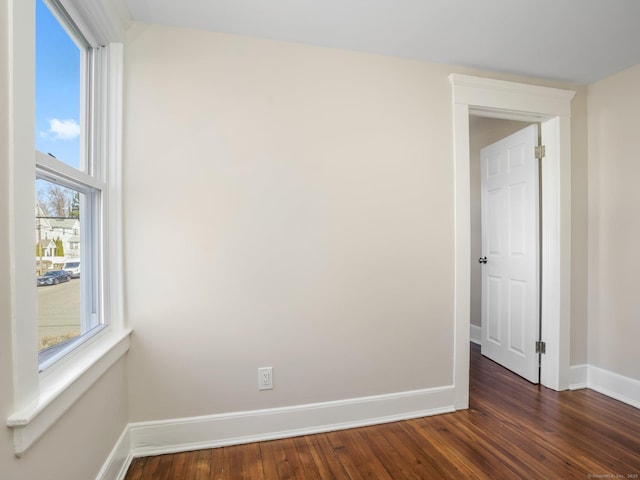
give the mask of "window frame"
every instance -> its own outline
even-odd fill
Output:
[[[58,0],[40,0],[46,6],[73,43],[78,47],[80,54],[80,82],[79,86],[80,114],[79,164],[77,168],[36,149],[36,179],[41,179],[83,193],[80,210],[85,213],[81,222],[80,232],[81,256],[85,274],[81,278],[81,335],[77,337],[64,348],[39,364],[40,373],[45,374],[48,369],[102,329],[108,326],[109,320],[103,313],[102,291],[101,252],[103,243],[100,239],[103,229],[103,219],[105,210],[102,206],[102,196],[108,188],[100,164],[105,161],[97,150],[102,130],[100,126],[101,117],[98,110],[97,100],[100,96],[97,90],[101,84],[98,80],[103,78],[100,58],[103,53],[100,48],[93,47]]]
[[[6,423],[13,430],[15,454],[21,456],[41,436],[114,364],[128,351],[130,330],[125,323],[123,311],[121,167],[123,51],[122,43],[127,25],[126,16],[101,0],[47,0],[71,19],[89,44],[92,53],[90,59],[99,73],[90,79],[92,85],[90,129],[87,143],[83,147],[91,157],[88,161],[87,182],[94,182],[102,191],[95,213],[101,224],[95,241],[100,244],[100,255],[96,258],[101,272],[97,286],[100,290],[101,312],[106,326],[40,373],[38,367],[36,288],[33,278],[33,238],[36,226],[33,210],[36,173],[51,168],[74,188],[78,185],[64,168],[76,169],[40,156],[35,149],[35,0],[9,0],[8,21],[9,94],[9,165],[10,233],[9,266],[11,282],[11,316],[14,408]]]
[[[98,334],[104,328],[108,327],[109,319],[105,318],[103,311],[101,272],[99,267],[102,256],[101,247],[102,217],[101,198],[106,190],[106,185],[100,180],[65,164],[39,151],[36,151],[36,180],[43,180],[80,193],[80,212],[83,212],[80,221],[80,256],[84,274],[79,278],[81,292],[80,317],[80,326],[81,334],[51,356],[47,355],[45,360],[40,361],[41,353],[39,351],[39,372],[46,375],[48,369],[94,335]]]

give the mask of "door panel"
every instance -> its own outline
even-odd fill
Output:
[[[481,150],[482,210],[482,251],[487,260],[482,269],[482,353],[532,382],[538,383],[538,356],[535,352],[535,344],[539,334],[539,217],[538,162],[534,154],[534,148],[538,142],[538,125],[533,125]]]
[[[486,296],[487,300],[487,309],[488,313],[487,318],[487,332],[486,339],[498,345],[502,345],[501,334],[502,329],[501,328],[501,290],[502,278],[495,276],[488,276],[487,281],[487,292]]]
[[[487,246],[486,250],[488,254],[496,256],[501,255],[501,237],[500,233],[502,229],[502,220],[501,216],[504,202],[504,191],[501,189],[496,189],[487,192],[488,197],[489,209],[487,213],[488,230],[487,239]],[[485,251],[484,244],[483,246],[483,251]]]
[[[526,321],[526,290],[527,286],[526,282],[511,279],[510,283],[509,320],[509,347],[515,354],[525,355],[526,350],[525,343],[526,342],[524,325]]]
[[[514,257],[523,257],[526,252],[526,196],[526,184],[524,182],[509,186],[509,222],[510,226],[509,235],[510,256]]]

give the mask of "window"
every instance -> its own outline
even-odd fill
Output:
[[[129,349],[129,332],[124,323],[122,303],[120,170],[123,48],[121,44],[126,27],[122,14],[113,3],[100,0],[9,0],[8,16],[9,100],[9,194],[13,211],[8,219],[12,242],[7,257],[11,279],[14,411],[6,421],[13,430],[16,455],[20,455],[54,424],[87,389]]]
[[[43,370],[62,357],[82,341],[99,332],[104,326],[100,312],[100,296],[97,288],[100,275],[95,258],[99,258],[100,248],[96,241],[99,236],[96,227],[95,214],[100,198],[101,191],[90,186],[66,187],[64,179],[50,174],[41,172],[37,163],[37,174],[47,178],[54,177],[57,183],[40,178],[36,179],[36,260],[38,351],[39,369]],[[82,264],[85,275],[79,275]],[[36,159],[43,154],[37,152]],[[77,236],[74,231],[83,232]]]
[[[91,55],[91,49],[87,41],[55,3],[48,4],[43,0],[36,0],[36,15],[35,114],[35,149],[48,154],[68,165],[86,171],[86,141],[87,125],[85,112],[89,102],[84,100],[92,95],[87,85],[90,76],[88,61]]]
[[[92,48],[58,4],[36,0],[36,106],[35,110],[36,186],[36,261],[37,289],[38,346],[39,368],[44,370],[92,335],[99,332],[108,320],[102,314],[101,303],[99,259],[101,255],[100,234],[102,203],[106,186],[101,175],[99,155],[94,151],[92,139],[87,136],[93,121],[95,107],[91,79],[100,74],[94,61],[99,51]],[[68,258],[79,258],[84,274],[72,282],[71,270],[63,270]],[[46,238],[55,238],[54,248],[46,248],[42,243],[43,233]],[[62,272],[57,277],[43,280],[43,276],[53,272]],[[77,237],[68,233],[74,230],[80,231]]]

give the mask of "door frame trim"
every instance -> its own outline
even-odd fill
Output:
[[[452,86],[453,106],[455,243],[454,252],[454,367],[455,409],[468,409],[469,393],[470,262],[470,197],[469,150],[469,114],[473,115],[541,123],[542,137],[547,147],[542,171],[541,242],[541,325],[547,348],[546,355],[542,356],[540,383],[555,390],[563,390],[569,388],[571,261],[571,136],[570,127],[571,99],[576,95],[574,91],[510,82],[451,73],[448,78]]]

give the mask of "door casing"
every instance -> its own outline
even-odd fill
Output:
[[[452,86],[453,102],[455,247],[454,252],[455,271],[454,300],[454,408],[468,409],[469,395],[470,226],[469,125],[469,115],[533,122],[540,122],[543,142],[546,147],[546,155],[543,160],[541,202],[541,325],[547,353],[541,359],[540,384],[556,390],[568,389],[569,382],[571,262],[571,166],[570,103],[576,92],[558,89],[451,73],[449,79]]]

